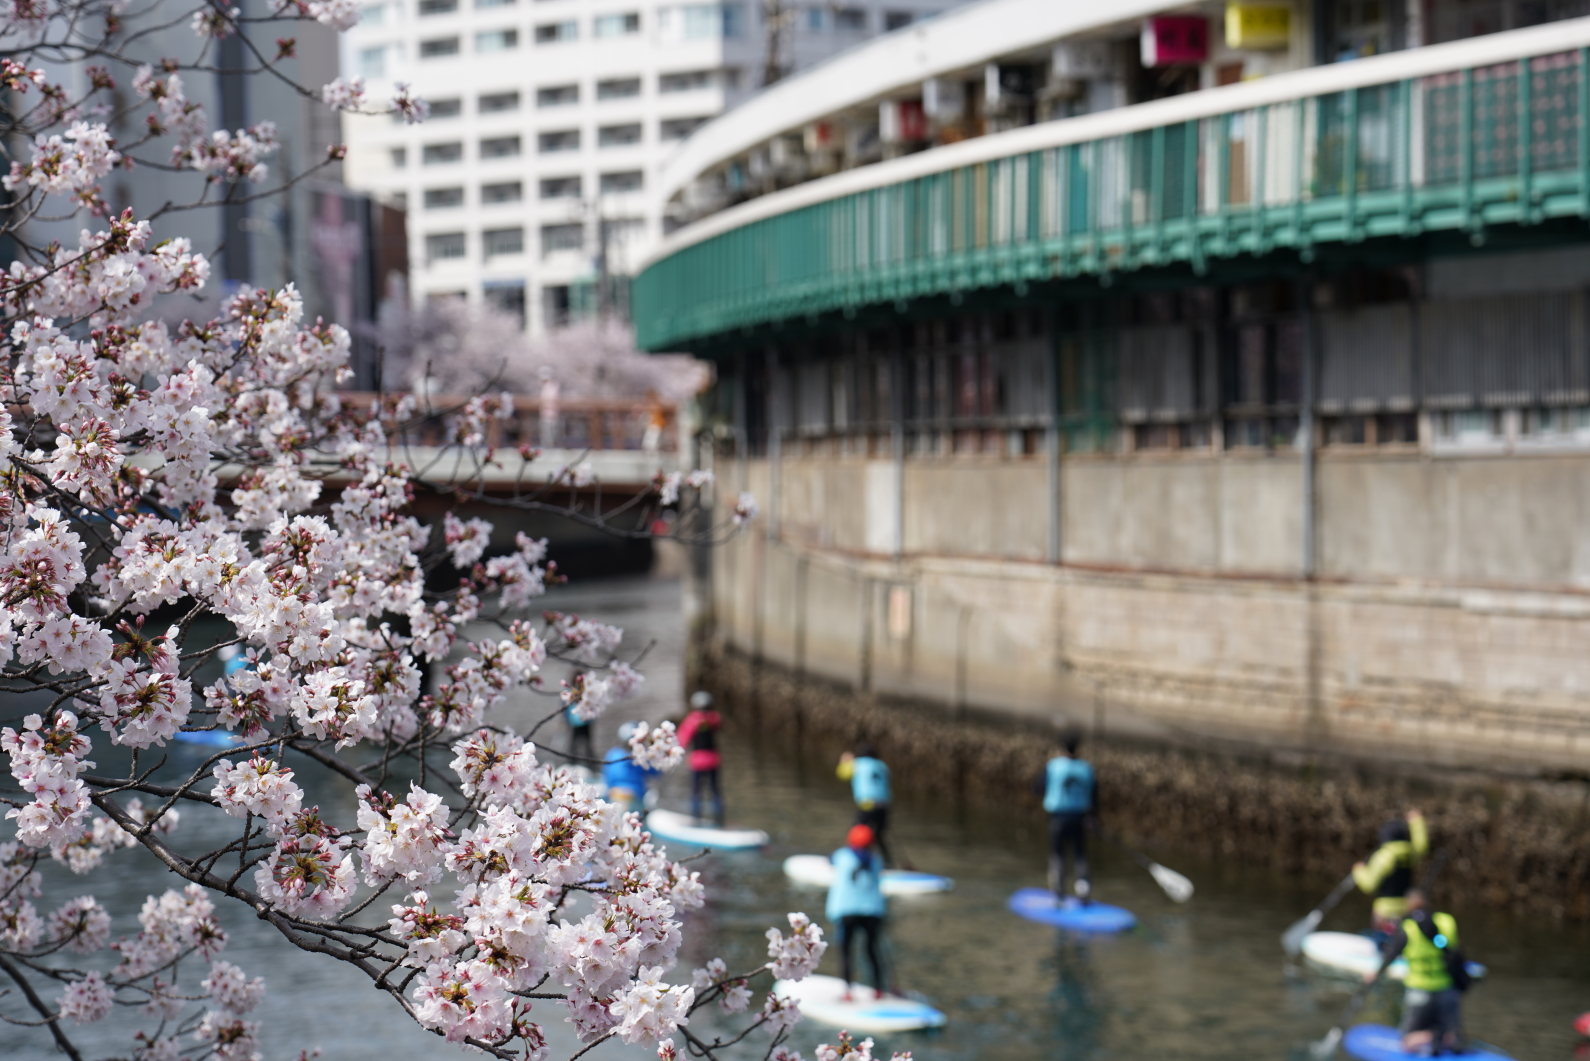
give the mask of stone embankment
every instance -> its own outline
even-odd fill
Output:
[[[1372,849],[1378,824],[1397,810],[1418,806],[1430,819],[1434,848],[1444,858],[1438,893],[1452,905],[1508,906],[1559,919],[1590,919],[1590,776],[1540,780],[1337,758],[1276,757],[1257,747],[1181,747],[1105,736],[1085,746],[1101,777],[1101,796],[1111,829],[1132,842],[1330,880]],[[860,738],[873,742],[901,779],[935,778],[931,797],[1013,808],[1035,820],[1042,814],[1033,782],[1054,745],[1056,725],[1046,720],[939,706],[863,693],[751,659],[716,641],[698,641],[692,660],[697,686],[713,690],[730,725],[756,735],[796,741],[807,750],[833,756]]]

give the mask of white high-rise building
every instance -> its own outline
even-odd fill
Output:
[[[412,293],[418,299],[460,295],[521,312],[536,331],[593,308],[599,299],[622,300],[622,280],[664,232],[662,205],[648,191],[663,160],[700,124],[741,100],[762,83],[769,58],[769,10],[779,11],[779,66],[799,70],[862,41],[930,17],[959,0],[859,0],[806,4],[783,0],[688,4],[667,0],[372,0],[358,28],[344,36],[343,70],[365,78],[372,99],[389,97],[395,82],[406,82],[431,105],[431,119],[413,127],[387,117],[349,116],[344,125],[347,183],[408,210]]]

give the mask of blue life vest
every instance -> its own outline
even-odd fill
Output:
[[[881,858],[874,852],[867,852],[864,856],[847,846],[833,853],[834,877],[827,896],[826,915],[830,922],[836,923],[846,916],[885,916],[886,904],[881,889]]]
[[[861,756],[853,761],[852,788],[854,801],[858,806],[869,810],[878,805],[888,805],[891,801],[889,770],[886,764],[879,759]]]
[[[1058,756],[1048,761],[1045,793],[1043,803],[1044,809],[1051,814],[1083,814],[1093,810],[1094,775],[1091,765],[1084,760]]]
[[[647,787],[647,777],[650,772],[637,765],[633,760],[631,750],[626,746],[616,746],[606,751],[602,773],[603,781],[606,789],[623,788],[629,789],[637,799],[644,797]]]

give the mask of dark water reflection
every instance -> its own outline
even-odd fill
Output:
[[[954,892],[892,904],[888,953],[901,987],[921,994],[949,1015],[949,1026],[937,1032],[880,1038],[880,1048],[911,1050],[920,1061],[1054,1061],[1301,1058],[1303,1044],[1329,1027],[1351,988],[1284,962],[1277,934],[1328,890],[1331,882],[1302,882],[1170,851],[1157,854],[1195,880],[1199,894],[1185,907],[1171,903],[1144,872],[1116,851],[1096,852],[1098,894],[1139,914],[1140,928],[1118,937],[1080,937],[1036,926],[1006,913],[1003,902],[1017,886],[1042,883],[1042,825],[1026,807],[1001,815],[908,796],[895,811],[898,846],[920,867],[956,877]],[[763,852],[709,855],[699,862],[712,902],[690,924],[684,969],[721,954],[734,969],[764,962],[764,932],[792,908],[820,914],[823,894],[792,886],[780,871],[787,854],[833,850],[850,822],[848,794],[826,759],[749,731],[726,738],[726,786],[732,820],[768,829],[773,843]],[[418,1030],[381,995],[334,963],[292,951],[245,910],[222,909],[232,940],[227,956],[271,984],[262,1010],[264,1054],[273,1061],[317,1045],[327,1057],[409,1061],[457,1056],[451,1047]],[[1527,1061],[1565,1061],[1576,1056],[1571,1018],[1590,1007],[1590,933],[1483,910],[1456,910],[1471,953],[1491,966],[1492,977],[1473,991],[1466,1011],[1472,1032]],[[623,717],[677,717],[683,645],[677,585],[639,580],[564,589],[548,605],[625,625],[630,652],[652,642],[643,697],[600,724],[599,750]],[[178,882],[135,851],[113,855],[115,871],[94,878],[124,933],[145,896]],[[39,1033],[0,1026],[0,1058],[59,1058]],[[228,832],[229,818],[188,811],[179,836],[194,850]],[[352,795],[348,787],[304,770],[314,800],[351,819]],[[85,890],[88,881],[51,868],[41,911]],[[550,708],[548,701],[527,697],[509,706],[503,721],[525,728]],[[577,1048],[555,1009],[543,1012],[559,1059]],[[833,1032],[807,1021],[794,1042],[808,1055]],[[1326,927],[1353,929],[1368,915],[1359,903],[1336,913]],[[664,788],[665,805],[686,806],[689,780],[679,775]],[[609,1045],[587,1058],[646,1057],[646,1050]],[[85,1034],[96,1055],[125,1051],[125,1043]],[[1392,999],[1375,1001],[1365,1014],[1394,1020]],[[181,747],[174,767],[203,758],[199,749]],[[106,767],[114,753],[96,737],[97,756]],[[904,779],[906,789],[932,791],[921,779]],[[760,1058],[763,1050],[742,1048],[736,1057]],[[560,722],[547,729],[562,743]],[[822,971],[838,971],[832,956]]]

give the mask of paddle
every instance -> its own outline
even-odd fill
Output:
[[[1356,991],[1345,1007],[1335,1026],[1321,1039],[1309,1045],[1309,1052],[1314,1061],[1329,1061],[1335,1054],[1344,1035],[1344,1029],[1361,1006],[1370,991],[1378,981],[1380,974],[1378,970],[1374,977],[1364,982]]]
[[[1194,893],[1194,885],[1187,877],[1156,862],[1112,836],[1101,831],[1100,835],[1126,853],[1152,876],[1169,898],[1178,903],[1186,903]]]
[[[1338,904],[1354,886],[1354,877],[1349,873],[1319,905],[1303,918],[1296,922],[1283,933],[1281,939],[1283,947],[1288,956],[1296,958],[1300,953],[1303,939],[1317,928],[1325,915]]]

